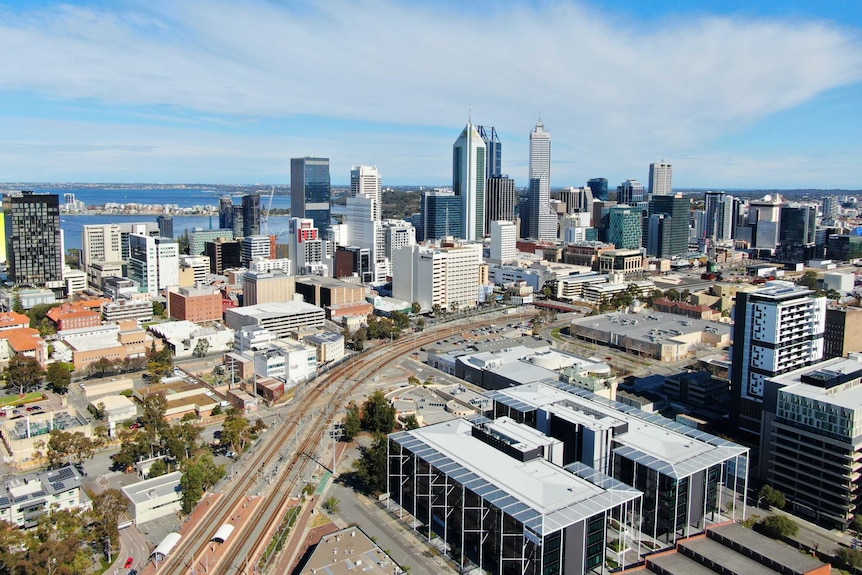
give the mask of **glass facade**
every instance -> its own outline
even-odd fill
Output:
[[[24,192],[20,195],[7,195],[4,199],[5,226],[10,279],[17,284],[43,286],[50,282],[62,282],[63,258],[61,240],[59,209],[59,196],[55,194],[35,194],[31,192]]]
[[[291,159],[291,209],[293,217],[306,218],[314,220],[314,226],[322,233],[330,228],[331,218],[331,186],[329,164],[329,158],[317,158],[306,157]]]
[[[419,232],[419,240],[437,240],[447,236],[462,237],[462,205],[461,198],[452,193],[442,192],[426,192],[422,197],[422,211],[421,224]]]

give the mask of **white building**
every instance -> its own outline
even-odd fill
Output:
[[[290,302],[261,304],[236,308],[228,308],[225,312],[225,323],[237,332],[246,326],[258,325],[275,332],[279,338],[289,337],[293,331],[308,327],[324,327],[325,313],[323,309],[314,305],[302,302],[292,301]]]
[[[490,259],[502,263],[506,263],[517,258],[517,249],[516,244],[518,235],[517,228],[513,222],[505,221],[492,221],[490,224]]]
[[[456,141],[453,146],[453,188],[455,195],[461,197],[462,217],[462,238],[470,241],[481,240],[485,234],[485,219],[484,215],[485,201],[486,146],[480,134],[472,123],[468,123]]]
[[[136,234],[131,234],[129,238],[130,246],[129,277],[138,283],[139,291],[153,295],[157,295],[167,287],[179,285],[179,249],[178,244],[174,239]]]
[[[651,163],[649,167],[649,181],[648,183],[650,195],[671,195],[672,191],[672,165],[663,161],[658,163]]]
[[[369,196],[360,194],[346,199],[344,221],[347,226],[347,235],[340,240],[342,246],[356,246],[369,251],[373,263],[374,283],[385,282],[389,267],[385,253],[386,236],[381,221],[375,217],[376,202]]]
[[[591,218],[592,214],[589,212],[578,212],[568,214],[562,217],[560,223],[560,239],[567,243],[577,243],[587,241],[587,231],[591,226]]]
[[[179,358],[192,356],[196,347],[201,340],[206,340],[208,344],[208,353],[228,352],[233,348],[235,332],[217,322],[210,326],[203,326],[190,321],[183,320],[160,323],[150,326],[150,331],[161,337],[171,349],[175,357]]]
[[[306,380],[313,376],[317,368],[317,350],[311,346],[307,346],[292,340],[277,340],[263,348],[253,352],[255,375],[261,377],[277,378],[283,380],[288,384],[295,384]]]
[[[271,250],[270,237],[265,235],[255,235],[244,237],[241,242],[241,260],[244,266],[248,267],[250,263],[256,258],[269,258],[271,254]]]
[[[305,218],[291,218],[289,222],[288,235],[288,244],[289,256],[293,262],[294,270],[297,275],[328,275],[320,272],[325,269],[324,256],[325,247],[322,239],[318,237],[318,230],[314,226],[314,220]]]
[[[39,473],[33,473],[8,479],[4,483],[4,492],[0,498],[0,519],[23,528],[35,527],[40,517],[47,513],[58,510],[82,509],[87,510],[91,508],[92,502],[82,488],[82,476],[73,466],[69,465],[58,469]]]
[[[384,233],[384,252],[386,257],[391,259],[393,251],[408,246],[416,245],[416,229],[412,224],[403,220],[397,220],[391,219],[382,221]]]
[[[85,291],[87,288],[87,275],[85,271],[78,269],[73,269],[69,267],[64,267],[63,272],[63,279],[66,285],[66,293],[69,295]]]
[[[529,211],[528,236],[540,240],[554,240],[557,236],[557,219],[550,207],[551,138],[549,133],[545,130],[543,122],[539,121],[529,135]]]
[[[452,247],[422,246],[418,245],[397,250],[393,258],[393,298],[419,303],[423,311],[430,311],[437,305],[444,310],[462,309],[475,307],[478,301],[479,287],[478,268],[482,261],[482,246],[477,244],[465,244]]]
[[[254,257],[249,265],[249,271],[265,273],[276,271],[280,271],[287,275],[291,275],[291,260],[287,258],[270,259],[265,257]]]
[[[351,190],[352,196],[363,196],[373,200],[373,219],[377,221],[381,221],[381,177],[376,166],[359,165],[352,168],[350,173],[351,181]]]
[[[324,364],[341,360],[344,356],[345,349],[344,344],[344,338],[342,334],[337,332],[327,331],[307,336],[302,340],[306,343],[314,346],[317,351],[317,360],[319,364]]]
[[[177,471],[158,477],[144,480],[121,488],[124,494],[132,504],[132,517],[136,526],[159,518],[178,514],[181,510],[182,491],[180,484],[182,473]]]
[[[278,336],[273,332],[259,325],[250,325],[236,331],[234,337],[234,352],[241,353],[264,348],[269,343],[278,339]]]
[[[179,258],[180,273],[181,277],[185,273],[191,273],[195,285],[201,284],[205,283],[210,272],[210,258],[206,256],[199,256],[181,255]]]

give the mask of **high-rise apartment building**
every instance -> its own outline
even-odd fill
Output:
[[[83,225],[82,240],[81,263],[85,268],[96,262],[120,262],[123,258],[121,225],[116,224]]]
[[[517,256],[517,227],[512,221],[492,221],[490,227],[491,240],[490,241],[490,259],[504,263],[514,260]]]
[[[353,196],[361,195],[372,199],[374,203],[373,212],[373,220],[381,221],[381,214],[382,188],[381,177],[376,166],[371,166],[361,165],[352,168],[350,174],[351,188],[351,192]]]
[[[608,220],[607,237],[608,242],[614,244],[615,248],[620,249],[639,249],[642,245],[642,225],[643,213],[641,208],[623,205],[618,205],[610,208]]]
[[[587,181],[587,186],[590,188],[595,199],[604,200],[608,200],[608,182],[607,178],[593,178]]]
[[[557,236],[557,218],[555,213],[551,211],[550,202],[551,142],[550,133],[546,131],[543,123],[539,121],[529,135],[529,189],[528,193],[529,213],[528,231],[531,238],[541,240],[554,240]]]
[[[636,205],[644,201],[645,191],[643,186],[639,181],[630,179],[621,183],[617,188],[617,201],[619,204]]]
[[[421,217],[418,233],[420,241],[437,240],[446,237],[463,237],[461,227],[463,223],[462,216],[463,203],[461,198],[452,191],[448,190],[433,190],[423,192],[421,199]]]
[[[243,234],[242,232],[243,237],[253,236],[261,234],[260,225],[260,194],[256,192],[255,193],[244,195],[242,198]]]
[[[479,289],[479,280],[477,272],[482,260],[482,246],[478,244],[466,244],[453,247],[442,247],[417,245],[396,250],[393,255],[393,297],[406,301],[419,303],[423,312],[431,311],[437,305],[443,310],[451,311],[475,307],[478,303]]]
[[[732,401],[731,426],[742,434],[743,439],[760,448],[753,452],[755,461],[763,462],[759,455],[765,452],[761,419],[765,380],[820,361],[823,355],[823,340],[826,311],[826,298],[817,296],[810,290],[787,281],[771,281],[764,288],[750,292],[737,292],[736,296],[732,353],[731,386]],[[766,469],[761,465],[761,476]]]
[[[319,238],[319,231],[314,225],[314,220],[309,218],[302,218],[294,217],[289,220],[288,235],[288,247],[290,259],[293,263],[297,275],[326,275],[323,271],[325,267],[323,262],[325,246],[323,240]]]
[[[837,197],[831,196],[827,196],[822,198],[822,217],[826,220],[831,220],[837,217],[840,211],[840,204]]]
[[[64,288],[63,274],[64,260],[59,210],[59,196],[55,194],[36,194],[31,191],[12,192],[4,196],[3,202],[9,279],[16,284],[25,285],[43,286],[54,289]]]
[[[718,241],[733,240],[736,223],[736,215],[734,209],[736,205],[733,196],[721,191],[707,191],[704,195],[704,207],[703,224],[698,237]]]
[[[571,187],[565,188],[554,193],[555,198],[566,204],[566,213],[570,214],[574,213],[587,212],[591,212],[594,197],[591,189],[588,185],[587,187]]]
[[[518,199],[514,180],[505,175],[496,175],[490,177],[487,181],[485,219],[486,217],[485,229],[490,231],[490,223],[493,221],[515,221],[515,209]]]
[[[178,243],[170,238],[154,237],[136,234],[131,234],[130,242],[129,278],[137,282],[139,292],[157,295],[166,288],[179,285],[179,252]]]
[[[268,258],[272,257],[271,250],[271,244],[269,236],[263,235],[253,235],[242,238],[241,245],[241,252],[242,266],[249,267],[252,261],[256,258]]]
[[[663,239],[655,245],[657,250],[650,254],[662,258],[670,258],[674,256],[683,254],[688,251],[690,212],[690,200],[679,195],[675,196],[658,194],[649,201],[650,226],[654,221],[661,222],[662,232],[658,237]],[[666,217],[654,220],[653,216],[663,215]],[[649,232],[652,238],[652,228]]]
[[[461,201],[461,220],[462,224],[460,237],[470,241],[481,240],[485,234],[485,197],[486,175],[486,146],[475,126],[468,122],[453,146],[453,192]]]
[[[331,186],[329,164],[329,158],[306,157],[291,159],[291,215],[295,218],[312,218],[315,228],[324,232],[329,229],[331,221]]]
[[[383,225],[385,245],[384,252],[387,258],[391,259],[393,251],[397,249],[415,244],[417,240],[417,231],[415,227],[408,222],[401,220],[384,220]]]
[[[502,145],[494,127],[492,126],[483,126],[479,125],[476,128],[486,147],[486,180],[494,177],[498,177],[502,175]]]
[[[649,167],[649,179],[648,183],[650,195],[670,195],[672,192],[672,165],[663,161],[659,163],[651,163]]]

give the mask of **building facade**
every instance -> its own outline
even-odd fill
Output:
[[[157,295],[166,288],[179,285],[179,247],[177,242],[170,238],[154,237],[132,234],[130,240],[129,278],[138,283],[139,291],[153,295]]]
[[[657,195],[672,195],[672,165],[663,161],[658,163],[651,163],[649,167],[649,174],[648,189],[650,196]]]
[[[607,234],[608,242],[613,244],[617,249],[640,249],[642,244],[642,223],[643,213],[640,208],[626,205],[613,206],[609,211]]]
[[[9,266],[9,279],[16,284],[29,285],[63,290],[64,286],[62,273],[64,260],[59,210],[59,196],[55,194],[36,194],[29,191],[23,192],[11,192],[3,197],[7,259]]]
[[[381,189],[382,185],[381,177],[376,166],[371,166],[361,165],[352,168],[350,173],[351,189],[352,196],[363,196],[373,200],[372,219],[378,221],[382,219],[381,211],[382,193]]]
[[[470,241],[481,240],[485,235],[485,197],[486,175],[486,146],[475,126],[469,122],[453,144],[453,192],[461,201],[461,232],[459,237]]]
[[[467,244],[451,247],[423,246],[418,245],[397,250],[393,258],[393,298],[411,302],[418,302],[423,312],[431,311],[436,307],[450,311],[475,307],[478,303],[479,291],[479,281],[477,274],[482,258],[482,246],[475,244]]]
[[[331,219],[331,188],[329,158],[304,157],[291,159],[291,215],[296,218],[307,218],[313,220],[314,227],[325,232],[330,227]]]
[[[514,180],[505,175],[495,175],[487,179],[485,222],[485,226],[486,232],[490,230],[490,223],[493,221],[515,221],[515,211],[518,201],[518,196],[515,188],[515,184]]]
[[[462,227],[463,223],[462,214],[462,199],[451,190],[433,190],[423,192],[421,200],[421,216],[418,241],[439,240],[446,237],[462,237]]]
[[[557,219],[550,206],[551,170],[551,140],[550,133],[546,131],[543,123],[539,121],[534,127],[529,136],[529,170],[528,202],[529,208],[528,237],[539,240],[554,240],[557,236]]]

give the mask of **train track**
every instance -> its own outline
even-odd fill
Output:
[[[210,508],[191,532],[184,535],[170,555],[153,571],[148,569],[147,573],[186,575],[190,573],[256,573],[257,562],[269,539],[263,535],[275,529],[281,521],[288,497],[311,465],[317,465],[315,458],[324,435],[349,399],[366,380],[380,369],[406,355],[412,350],[439,340],[448,330],[469,329],[501,321],[488,319],[460,326],[444,324],[424,332],[401,338],[334,368],[319,378],[292,409],[292,414],[264,437],[253,453],[245,455],[252,458],[244,465],[244,472],[229,485],[225,494],[210,504]],[[230,522],[247,502],[246,497],[260,482],[260,471],[266,470],[268,462],[275,461],[288,443],[297,445],[287,460],[281,463],[276,485],[263,499],[256,511],[245,524],[238,525],[215,564],[207,565],[204,560],[213,536],[220,526]],[[287,477],[283,481],[280,475],[286,471]],[[332,397],[324,397],[331,390]]]

